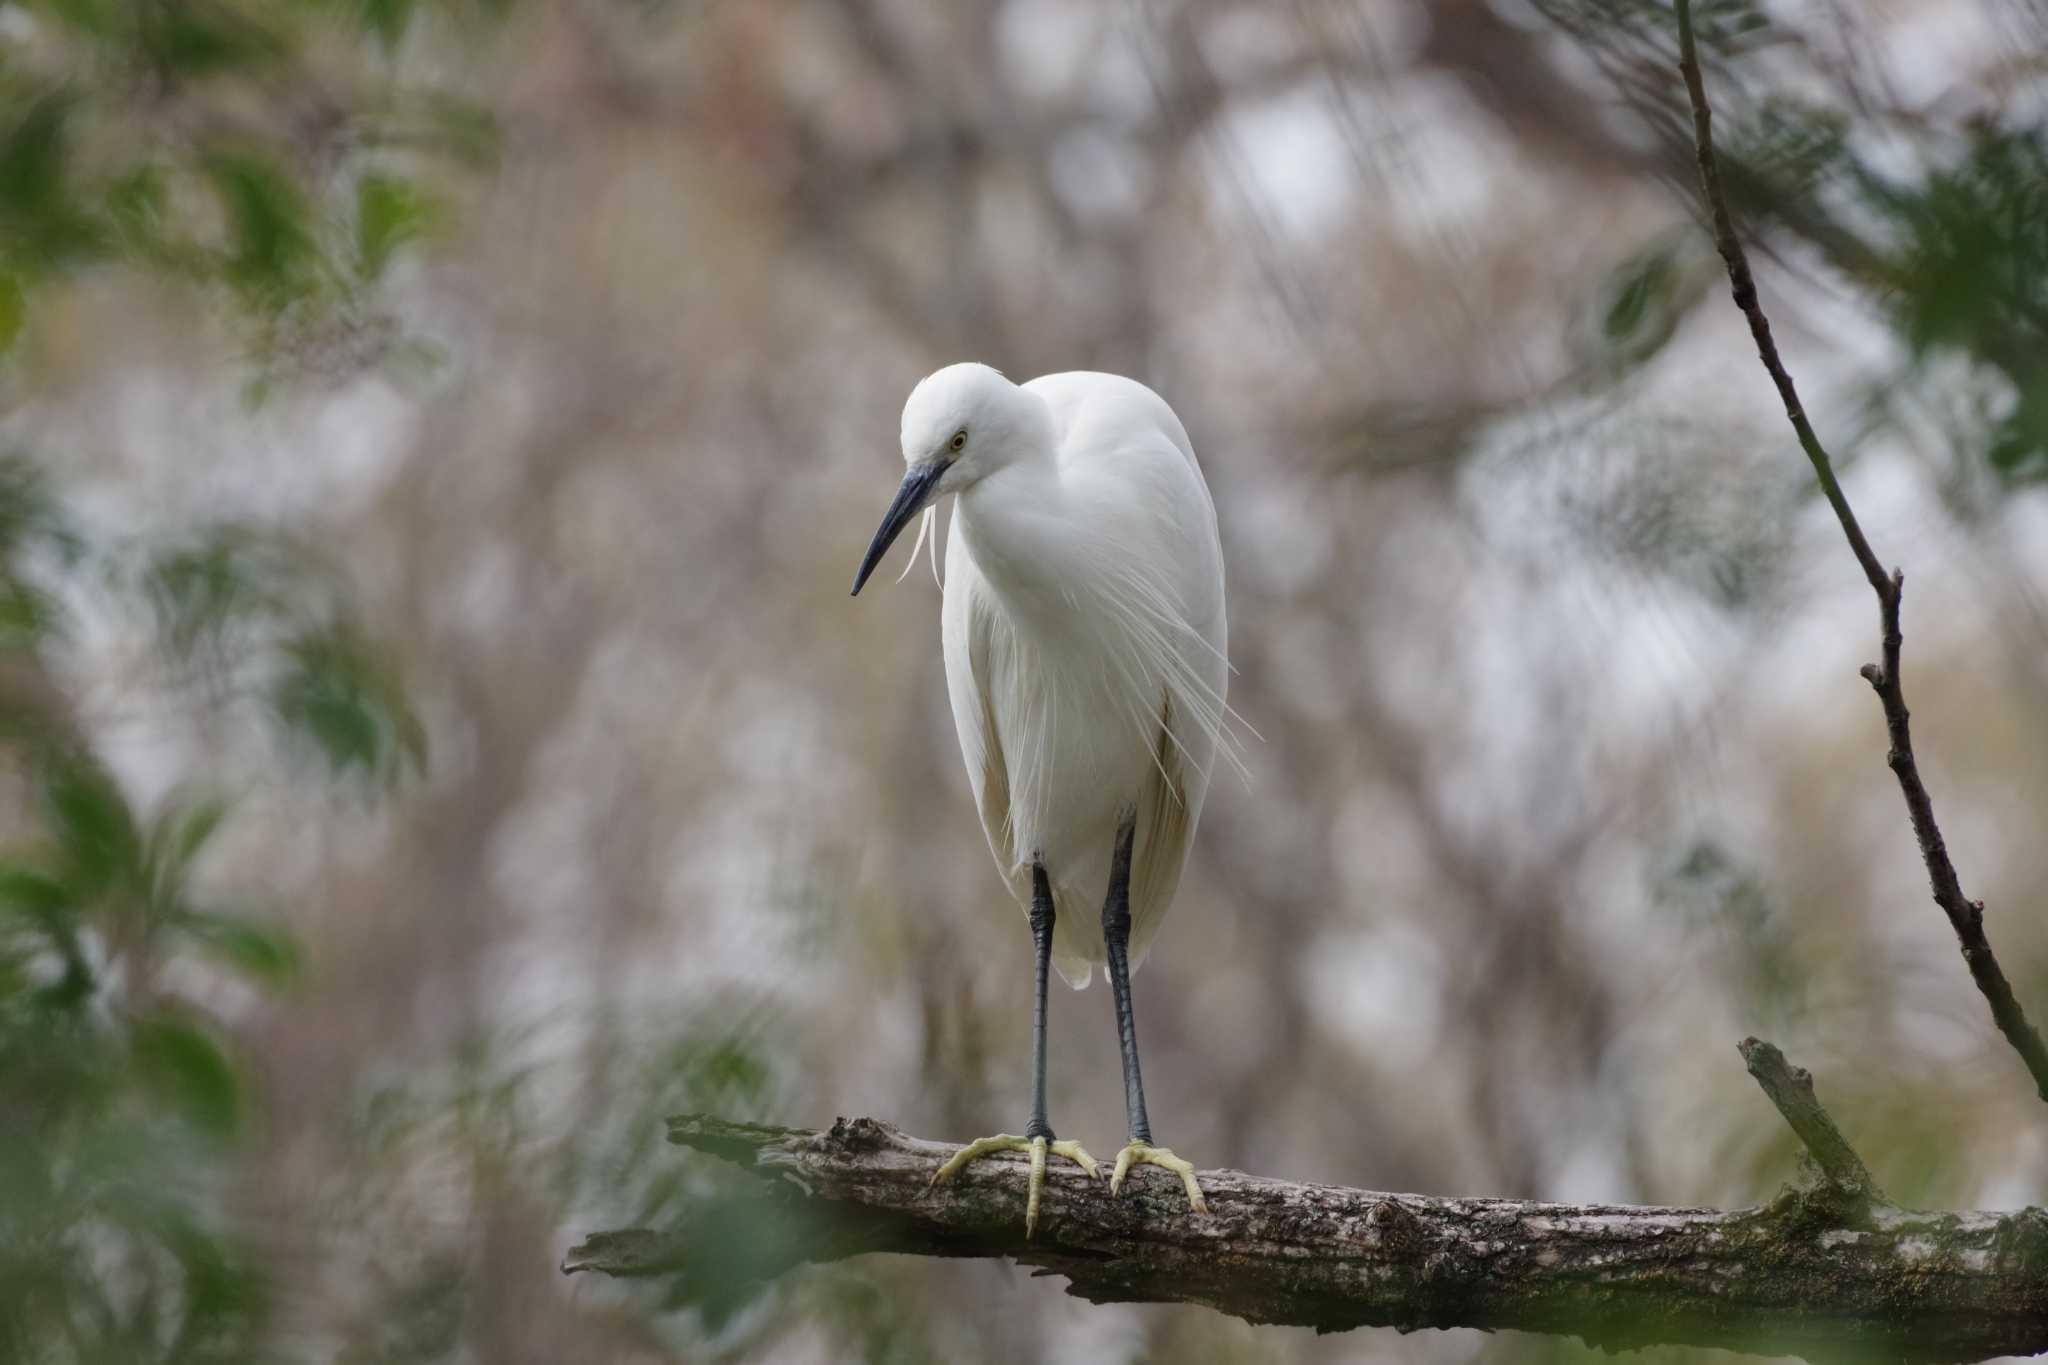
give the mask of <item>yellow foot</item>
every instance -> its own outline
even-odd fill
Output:
[[[1209,1210],[1191,1163],[1178,1157],[1169,1149],[1153,1146],[1147,1142],[1132,1141],[1119,1152],[1110,1181],[1111,1195],[1118,1194],[1133,1165],[1148,1164],[1161,1167],[1179,1176],[1185,1189],[1192,1212],[1206,1215]]]
[[[1030,1161],[1026,1216],[1026,1235],[1028,1240],[1035,1232],[1048,1154],[1074,1161],[1093,1179],[1100,1176],[1099,1164],[1076,1142],[1004,1135],[976,1139],[960,1150],[933,1173],[928,1188],[950,1180],[972,1161],[996,1152],[1019,1151],[1028,1153]]]

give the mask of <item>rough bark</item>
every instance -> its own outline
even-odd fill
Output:
[[[1747,1069],[1802,1142],[1824,1179],[1852,1199],[1887,1202],[1861,1159],[1820,1104],[1809,1071],[1791,1065],[1777,1046],[1751,1037],[1738,1044]]]
[[[691,1114],[670,1120],[670,1140],[735,1164],[757,1178],[736,1192],[700,1202],[676,1227],[597,1234],[569,1253],[563,1270],[667,1278],[680,1301],[723,1297],[804,1264],[879,1251],[950,1257],[1004,1257],[1068,1279],[1068,1292],[1095,1302],[1192,1302],[1249,1320],[1339,1331],[1363,1326],[1507,1329],[1574,1335],[1610,1350],[1673,1342],[1808,1357],[1959,1361],[2048,1350],[2048,1213],[1910,1213],[1878,1204],[1830,1182],[1746,1210],[1557,1204],[1508,1199],[1435,1197],[1296,1183],[1216,1169],[1200,1175],[1214,1214],[1194,1217],[1170,1174],[1140,1167],[1121,1199],[1065,1162],[1050,1169],[1037,1238],[1024,1238],[1024,1158],[986,1158],[949,1185],[928,1190],[929,1175],[957,1145],[916,1139],[877,1119],[842,1120],[824,1132],[751,1125]]]

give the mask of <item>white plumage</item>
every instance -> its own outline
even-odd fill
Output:
[[[937,1184],[993,1152],[1028,1152],[1027,1237],[1036,1226],[1047,1159],[1057,1155],[1096,1175],[1097,1165],[1078,1142],[1056,1140],[1047,1117],[1045,1045],[1049,966],[1078,988],[1107,962],[1117,1020],[1130,1134],[1109,1180],[1114,1195],[1134,1166],[1159,1166],[1179,1177],[1193,1213],[1207,1210],[1192,1164],[1153,1142],[1144,1100],[1129,972],[1142,962],[1179,885],[1216,757],[1230,750],[1223,570],[1214,509],[1184,428],[1165,402],[1138,382],[1101,373],[1059,373],[1016,386],[987,366],[961,363],[936,372],[918,385],[904,406],[901,438],[907,473],[854,578],[856,594],[909,520],[924,512],[918,548],[933,525],[933,503],[948,492],[958,494],[947,558],[942,629],[950,705],[984,830],[1000,871],[1027,914],[1034,948],[1033,1085],[1031,1118],[1022,1136],[1003,1134],[969,1143],[933,1173]],[[1112,873],[1127,850],[1128,880]]]
[[[1078,989],[1105,958],[1100,913],[1121,814],[1136,808],[1131,892],[1133,968],[1142,962],[1179,884],[1226,724],[1227,646],[1221,555],[1213,506],[1186,432],[1165,401],[1136,381],[1099,373],[1058,373],[1015,387],[983,366],[954,366],[925,381],[905,408],[906,452],[913,426],[953,432],[961,397],[1024,408],[1016,456],[959,492],[946,558],[942,642],[948,689],[962,753],[994,859],[1020,904],[1029,905],[1033,855],[1047,868],[1058,910],[1053,952],[1060,975]]]

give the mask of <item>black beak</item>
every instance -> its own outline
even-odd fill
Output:
[[[854,580],[852,592],[856,597],[878,563],[902,531],[926,505],[946,467],[943,461],[933,460],[914,467],[907,473],[870,544]]]

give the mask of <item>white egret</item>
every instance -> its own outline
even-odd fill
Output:
[[[1134,1164],[1155,1164],[1180,1176],[1192,1210],[1207,1212],[1192,1164],[1153,1144],[1144,1101],[1129,978],[1145,956],[1181,879],[1216,754],[1229,751],[1224,577],[1214,507],[1184,428],[1166,402],[1139,382],[1103,373],[1056,373],[1017,386],[986,365],[958,363],[917,384],[902,411],[901,444],[908,471],[856,574],[855,595],[905,526],[947,494],[957,494],[943,587],[943,652],[952,713],[983,827],[1000,872],[1027,913],[1036,955],[1031,1116],[1023,1134],[978,1139],[937,1171],[936,1184],[990,1151],[1023,1150],[1030,1156],[1027,1235],[1035,1228],[1047,1154],[1073,1160],[1094,1176],[1097,1164],[1078,1143],[1057,1141],[1046,1115],[1046,1033],[1048,962],[1077,990],[1106,964],[1118,1027],[1130,1135],[1110,1179],[1114,1195]]]

